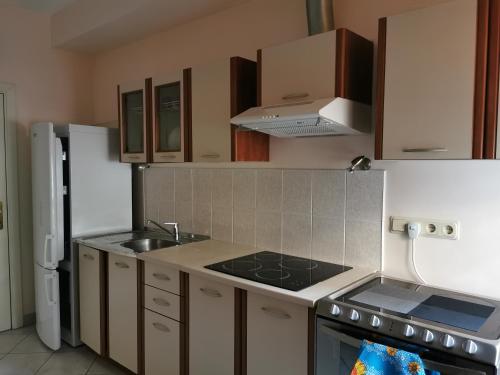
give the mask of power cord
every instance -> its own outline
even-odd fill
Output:
[[[425,284],[427,283],[423,278],[421,274],[418,270],[416,260],[416,240],[419,236],[421,232],[421,223],[410,222],[407,226],[407,230],[408,234],[411,244],[411,249],[410,256],[411,262],[415,276],[416,276],[420,283]]]

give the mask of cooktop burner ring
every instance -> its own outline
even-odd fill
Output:
[[[283,259],[279,264],[279,266],[285,269],[301,271],[310,271],[315,269],[319,267],[319,264],[313,260],[296,258],[297,259]]]
[[[266,269],[259,271],[255,272],[255,276],[260,279],[264,280],[273,281],[283,280],[288,279],[291,275],[291,273],[283,269]]]
[[[258,271],[263,268],[262,264],[255,261],[249,260],[233,260],[235,261],[228,262],[223,264],[221,267],[227,271],[239,271],[254,272]]]
[[[282,254],[278,253],[270,252],[263,252],[259,253],[256,253],[254,256],[255,259],[261,261],[265,262],[276,261],[281,261],[282,259]]]

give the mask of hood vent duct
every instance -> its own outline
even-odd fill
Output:
[[[334,29],[334,19],[333,0],[306,0],[307,15],[308,25],[308,31],[310,36],[313,35],[323,33]]]

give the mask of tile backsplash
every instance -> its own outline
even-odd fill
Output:
[[[384,197],[385,172],[380,170],[360,171],[350,174],[343,170],[248,169],[163,167],[152,166],[144,173],[145,217],[162,222],[178,221],[181,231],[209,235],[214,239],[250,245],[263,249],[343,264],[381,268],[382,228]]]

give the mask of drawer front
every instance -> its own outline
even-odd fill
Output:
[[[145,283],[148,285],[173,293],[178,295],[180,294],[179,275],[179,271],[175,269],[157,265],[149,263],[145,263]]]
[[[163,315],[175,320],[180,321],[180,301],[181,297],[172,293],[168,292],[146,285],[145,288],[145,303],[144,307],[155,312]]]
[[[180,323],[153,312],[145,309],[145,327],[144,331],[145,337],[145,375],[157,375],[161,374],[170,375],[178,375],[180,372]]]
[[[133,258],[109,254],[108,271],[109,305],[108,309],[109,317],[109,357],[130,370],[136,374],[138,370],[137,325],[137,289],[137,260]]]
[[[79,267],[80,327],[80,338],[84,343],[97,353],[101,354],[101,287],[102,283],[100,270],[101,264],[101,255],[99,251],[79,244]]]

